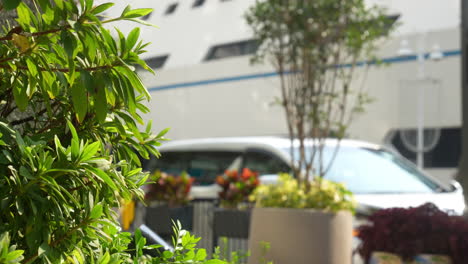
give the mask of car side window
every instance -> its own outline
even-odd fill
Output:
[[[244,168],[248,168],[253,171],[257,172],[261,175],[268,174],[276,174],[282,172],[289,172],[290,170],[288,165],[283,161],[279,158],[271,154],[258,151],[249,151],[245,154],[245,158],[243,166]]]
[[[178,175],[182,172],[187,170],[187,159],[188,153],[184,152],[163,152],[160,158],[152,157],[151,161],[150,161],[145,169],[151,172],[158,170],[171,174]]]
[[[153,158],[146,169],[152,172],[156,170],[160,170],[164,172],[177,175],[184,171],[196,179],[195,180],[194,185],[208,185],[214,183],[216,176],[223,174],[226,169],[234,162],[236,158],[240,157],[243,153],[239,152],[219,151],[191,151],[189,152],[175,151],[173,152],[162,152],[160,159]]]
[[[187,171],[191,176],[195,178],[195,185],[204,185],[213,184],[215,180],[216,176],[223,174],[226,169],[232,164],[237,157],[241,155],[241,153],[235,152],[209,151],[209,152],[198,151],[200,152],[191,152],[189,159],[188,169]]]

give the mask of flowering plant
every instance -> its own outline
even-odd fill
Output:
[[[252,196],[252,200],[256,200],[256,207],[292,208],[309,208],[322,210],[332,212],[337,212],[342,210],[349,211],[354,213],[356,205],[353,194],[341,183],[331,181],[318,177],[307,186],[304,184],[300,185],[298,180],[287,174],[281,174],[277,184],[267,185],[262,185],[256,190]]]
[[[221,175],[216,178],[216,182],[222,189],[218,194],[220,199],[221,205],[227,208],[237,208],[241,202],[247,201],[249,196],[255,189],[259,183],[258,177],[258,173],[254,172],[247,168],[244,168],[240,175],[237,170],[226,171],[224,175]]]
[[[154,201],[163,201],[168,203],[169,207],[175,207],[185,205],[190,201],[189,193],[193,182],[194,178],[190,177],[186,172],[182,172],[179,176],[169,174],[159,171],[155,171],[150,177],[151,183],[147,185],[147,190],[145,195],[145,199],[147,202]]]

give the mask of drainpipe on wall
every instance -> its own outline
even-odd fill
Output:
[[[461,3],[462,23],[461,24],[461,48],[462,52],[461,63],[461,76],[462,80],[461,84],[462,114],[462,152],[457,179],[462,185],[464,190],[465,202],[468,206],[468,1],[462,0]],[[465,215],[468,216],[467,210],[465,208]]]

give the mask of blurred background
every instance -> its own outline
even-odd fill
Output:
[[[249,60],[257,48],[244,18],[245,12],[256,0],[135,0],[131,1],[118,1],[112,10],[120,10],[129,3],[134,7],[154,8],[154,12],[144,18],[148,23],[156,24],[158,28],[142,27],[142,36],[144,40],[152,43],[144,57],[148,64],[156,71],[156,75],[143,73],[143,80],[154,98],[149,104],[152,113],[145,118],[153,120],[156,129],[172,128],[167,137],[174,139],[233,136],[287,135],[287,130],[282,107],[274,102],[280,96],[279,79],[273,68],[268,64],[252,65]],[[389,146],[439,179],[447,181],[454,176],[461,154],[461,41],[460,37],[461,11],[459,0],[368,0],[367,5],[385,8],[386,13],[397,25],[396,30],[379,44],[378,58],[384,62],[382,66],[361,67],[352,88],[366,90],[374,101],[367,106],[365,112],[354,120],[349,128],[347,137]],[[424,148],[418,161],[418,130],[422,131]],[[126,33],[133,28],[133,24],[123,24],[118,26]]]

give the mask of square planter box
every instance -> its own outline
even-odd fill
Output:
[[[145,224],[159,235],[163,236],[171,236],[173,232],[172,227],[173,226],[172,221],[180,221],[183,229],[189,230],[193,230],[193,214],[194,210],[193,205],[187,205],[187,206],[171,208],[164,204],[165,205],[150,206],[146,208],[145,220]]]
[[[214,212],[213,221],[213,233],[218,237],[243,238],[248,238],[249,233],[250,219],[251,211],[249,210],[227,209],[221,208],[215,208]]]
[[[218,246],[218,237],[238,238],[242,238],[247,239],[249,236],[251,210],[226,209],[222,208],[215,208],[213,216],[213,247]]]
[[[248,260],[248,264],[258,264],[263,257],[268,261],[275,263],[284,264],[288,263],[295,264],[351,264],[352,258],[352,213],[344,211],[336,213],[330,213],[317,210],[309,209],[271,208],[254,208],[252,214],[249,241],[249,247],[251,254]],[[264,257],[261,246],[261,242],[270,242],[270,247]]]

